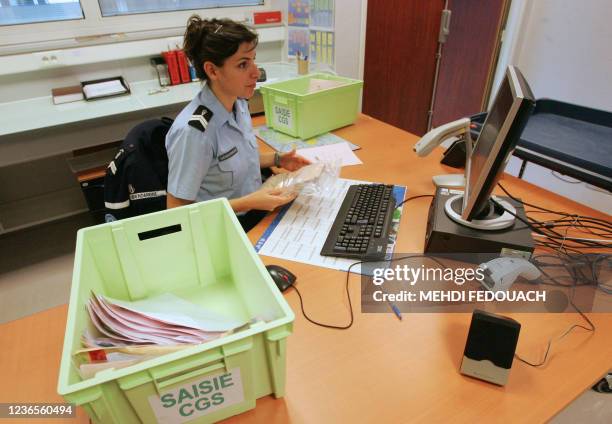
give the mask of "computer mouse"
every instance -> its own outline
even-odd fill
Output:
[[[283,292],[293,285],[296,279],[296,276],[286,269],[280,266],[276,265],[267,265],[266,268],[280,291]]]

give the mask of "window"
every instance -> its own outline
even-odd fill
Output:
[[[176,0],[172,1],[160,0],[99,0],[100,9],[103,17],[145,13],[187,10],[222,7],[249,6],[264,5],[264,0]]]
[[[79,46],[183,35],[188,17],[195,13],[208,18],[226,18],[242,21],[249,13],[274,9],[282,9],[287,0],[0,0],[0,56],[26,53],[38,51],[64,49]]]
[[[84,17],[80,2],[79,0],[0,0],[0,26],[44,22],[83,19]]]

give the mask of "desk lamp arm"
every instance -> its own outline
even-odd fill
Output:
[[[463,118],[458,120],[448,123],[433,129],[426,134],[414,145],[413,149],[419,157],[427,156],[434,148],[438,146],[446,140],[450,138],[464,135],[466,139],[466,149],[471,154],[471,143],[467,142],[470,137],[470,118]]]
[[[421,157],[428,155],[433,149],[449,138],[463,136],[465,140],[466,150],[466,165],[472,152],[472,144],[470,134],[470,124],[471,122],[469,118],[463,118],[458,120],[451,122],[433,129],[426,134],[417,142],[413,148],[417,155]],[[437,175],[433,177],[433,181],[436,187],[460,188],[465,186],[465,177],[461,174],[448,174],[446,175]]]

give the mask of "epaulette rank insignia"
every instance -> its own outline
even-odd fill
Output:
[[[213,115],[213,112],[203,105],[199,105],[190,118],[187,124],[203,132],[207,129],[208,124]]]

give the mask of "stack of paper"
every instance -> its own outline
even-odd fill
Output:
[[[87,99],[90,99],[100,97],[105,97],[120,94],[127,93],[127,88],[122,84],[120,80],[116,79],[114,80],[106,81],[102,82],[85,84],[83,87],[83,91]]]
[[[109,368],[123,368],[153,357],[190,347],[195,344],[203,343],[246,328],[257,320],[245,321],[224,317],[206,310],[199,306],[171,294],[164,294],[151,298],[133,302],[123,301],[93,294],[86,307],[93,324],[100,334],[95,336],[86,329],[82,336],[82,343],[86,347],[74,353],[81,377],[89,378],[99,372]]]
[[[117,300],[102,296],[95,295],[91,298],[86,306],[92,322],[98,331],[103,335],[102,340],[94,340],[94,343],[101,342],[108,346],[143,344],[154,344],[164,346],[182,344],[197,344],[215,339],[245,324],[247,322],[223,317],[204,310],[200,307],[171,294],[163,294],[152,298],[131,302]]]
[[[328,89],[336,88],[348,84],[344,81],[329,80],[323,79],[311,78],[309,81],[309,85],[308,94],[311,94],[320,91]]]

